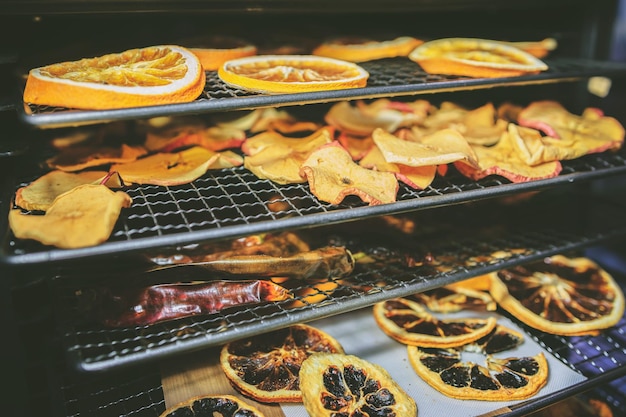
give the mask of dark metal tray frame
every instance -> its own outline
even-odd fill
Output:
[[[612,76],[626,73],[626,64],[619,63],[576,59],[561,59],[545,60],[550,68],[542,73],[516,77],[498,78],[472,78],[453,76],[433,75],[424,72],[420,66],[406,58],[395,58],[367,62],[361,64],[370,74],[367,87],[361,88],[315,92],[272,95],[253,93],[229,87],[220,80],[216,71],[207,71],[207,80],[203,94],[193,102],[188,103],[113,110],[89,111],[29,105],[22,103],[20,95],[16,108],[21,119],[25,124],[39,128],[52,128],[67,127],[122,120],[132,120],[163,116],[175,116],[258,108],[334,102],[345,100],[367,99],[455,91],[541,84],[580,80],[594,76]]]

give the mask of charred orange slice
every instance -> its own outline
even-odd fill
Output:
[[[303,361],[311,355],[318,352],[337,353],[343,353],[343,348],[334,338],[325,332],[309,325],[298,324],[290,327],[242,340],[231,342],[222,348],[220,356],[220,364],[227,377],[235,388],[243,394],[263,403],[284,402],[302,402],[302,395],[300,387],[300,369]]]
[[[426,347],[451,347],[463,345],[477,340],[489,334],[496,325],[496,317],[480,318],[452,318],[440,319],[435,317],[413,297],[389,299],[374,305],[373,314],[378,325],[385,334],[404,344]]]
[[[193,417],[212,417],[218,415],[225,417],[264,417],[264,415],[258,408],[232,395],[211,395],[209,396],[196,396],[177,404],[163,412],[159,417],[178,417],[182,416]]]
[[[503,326],[498,326],[493,332],[479,341],[455,348],[444,349],[407,346],[409,360],[413,368],[422,379],[442,394],[452,398],[468,400],[503,401],[526,399],[536,394],[546,384],[549,372],[548,365],[543,353],[528,357],[495,358],[493,354],[514,348],[523,342],[523,335]],[[485,354],[487,363],[484,365],[462,360],[463,351]]]
[[[215,35],[217,36],[201,37],[186,40],[181,43],[191,51],[199,60],[204,70],[216,70],[226,61],[243,57],[256,55],[257,51],[257,47],[248,41],[234,37]]]
[[[420,65],[424,71],[428,73],[490,78],[518,76],[537,73],[549,69],[545,63],[532,55],[516,47],[500,42],[486,39],[464,38],[444,38],[426,42],[416,48],[409,54],[409,58]]]
[[[310,416],[321,417],[352,416],[379,416],[416,417],[418,412],[416,403],[401,387],[384,368],[355,356],[338,353],[317,353],[312,355],[304,361],[300,372],[301,376],[302,398],[304,406]]]
[[[327,41],[321,44],[313,50],[313,54],[333,58],[340,59],[352,62],[362,62],[386,58],[406,56],[418,46],[424,43],[423,41],[409,36],[403,36],[388,40],[377,40],[362,38],[338,38]]]
[[[81,109],[95,109],[99,110],[191,102],[199,97],[205,85],[205,74],[197,57],[191,52],[183,47],[172,45],[162,45],[124,51],[97,57],[59,63],[33,69],[29,72],[23,96],[24,103]]]
[[[500,306],[528,325],[544,332],[561,335],[579,335],[593,332],[613,326],[621,319],[624,313],[624,294],[611,275],[590,259],[582,257],[576,258],[569,258],[562,255],[556,255],[537,262],[506,269],[490,274],[491,282],[490,292]]]
[[[488,292],[480,291],[460,286],[449,285],[413,295],[418,300],[430,310],[434,312],[449,313],[465,310],[486,311],[495,311],[497,307],[495,302]]]
[[[263,93],[291,93],[333,90],[362,87],[366,86],[369,75],[365,70],[356,64],[341,60],[311,55],[259,55],[227,61],[218,69],[218,76],[223,82],[236,88]]]

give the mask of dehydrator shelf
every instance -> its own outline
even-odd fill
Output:
[[[174,187],[152,186],[132,186],[124,190],[133,198],[132,207],[123,210],[117,225],[108,241],[97,246],[75,249],[60,249],[41,245],[33,241],[16,239],[9,230],[3,232],[5,237],[0,254],[0,261],[12,265],[23,266],[100,258],[113,255],[125,256],[146,250],[187,245],[213,240],[233,238],[258,233],[304,228],[463,203],[488,198],[533,191],[611,176],[626,172],[626,148],[616,153],[595,154],[564,162],[562,172],[557,178],[514,184],[498,176],[490,176],[478,181],[469,180],[451,168],[446,176],[438,176],[432,184],[423,190],[415,190],[401,184],[396,203],[368,206],[358,199],[347,198],[340,206],[321,202],[311,193],[307,184],[278,185],[268,180],[261,180],[243,167],[214,171],[189,184]],[[11,201],[15,189],[6,190],[5,206]]]
[[[309,321],[362,308],[383,300],[426,290],[496,270],[558,253],[566,253],[603,241],[619,239],[626,236],[626,221],[621,214],[624,206],[603,201],[583,203],[577,194],[570,198],[558,196],[563,202],[551,203],[552,194],[548,193],[529,203],[506,208],[496,205],[488,209],[490,202],[478,203],[472,207],[457,206],[445,207],[425,213],[414,213],[417,233],[387,236],[363,231],[380,230],[359,222],[300,232],[307,235],[338,242],[354,253],[400,254],[373,263],[359,264],[348,277],[328,279],[334,289],[303,281],[290,288],[295,294],[324,294],[325,298],[314,304],[292,305],[302,297],[297,295],[294,299],[255,306],[245,309],[226,310],[209,316],[194,317],[146,326],[126,328],[107,328],[96,323],[78,302],[76,293],[99,285],[89,279],[100,269],[94,264],[92,273],[81,272],[76,276],[66,273],[49,280],[57,303],[59,327],[69,364],[80,372],[106,371],[149,362],[212,346],[216,346],[238,338],[263,333],[296,323]],[[175,280],[197,280],[207,273],[191,269],[178,269]],[[107,279],[130,282],[134,277],[112,273]],[[581,213],[571,208],[577,206],[591,217],[583,221]]]
[[[54,108],[24,104],[20,101],[15,105],[21,120],[28,125],[39,128],[51,128],[68,127],[123,120],[133,120],[164,116],[175,116],[258,108],[333,102],[345,100],[368,99],[465,90],[550,83],[579,80],[595,76],[618,76],[626,74],[626,64],[614,62],[594,61],[575,59],[561,59],[545,60],[550,68],[542,73],[518,77],[496,78],[473,78],[427,74],[415,63],[405,58],[396,58],[368,62],[360,64],[371,74],[367,86],[363,88],[316,92],[268,95],[253,93],[232,88],[224,84],[219,78],[216,71],[207,71],[207,80],[203,94],[193,102],[187,103],[124,109],[91,111]]]

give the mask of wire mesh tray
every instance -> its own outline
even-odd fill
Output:
[[[14,265],[31,265],[99,258],[113,255],[128,256],[149,249],[187,245],[204,241],[239,237],[256,233],[311,227],[430,208],[568,184],[578,181],[595,179],[626,172],[626,148],[619,152],[590,155],[571,161],[564,161],[562,173],[557,177],[545,180],[514,184],[496,175],[477,181],[472,181],[451,169],[445,177],[438,176],[430,186],[423,190],[416,190],[401,184],[396,203],[368,207],[358,198],[347,198],[340,206],[321,202],[311,193],[307,184],[278,185],[268,180],[261,180],[242,167],[211,172],[190,184],[173,187],[153,186],[132,186],[125,190],[133,199],[132,207],[124,209],[108,241],[95,247],[75,249],[60,249],[44,246],[32,241],[17,239],[7,230],[0,257],[3,262]],[[13,190],[8,190],[6,201],[12,201]]]
[[[205,89],[201,96],[192,103],[97,111],[88,111],[30,105],[19,102],[16,106],[21,120],[31,126],[41,128],[53,128],[83,125],[120,120],[129,120],[163,116],[173,116],[265,107],[275,107],[371,98],[401,96],[448,91],[457,91],[484,88],[538,84],[577,80],[594,76],[626,75],[626,64],[610,62],[568,59],[547,60],[548,70],[539,74],[516,77],[498,78],[473,78],[427,74],[415,63],[405,58],[396,58],[373,61],[360,64],[370,73],[367,87],[352,89],[317,92],[268,95],[249,92],[227,86],[219,78],[216,71],[208,71]]]
[[[504,409],[494,410],[495,414],[509,417],[526,415],[574,395],[584,394],[584,398],[592,398],[600,400],[608,404],[616,415],[625,415],[626,408],[626,317],[622,319],[617,325],[596,336],[573,336],[569,337],[550,335],[528,327],[516,320],[505,312],[499,312],[517,323],[527,335],[540,345],[548,355],[552,355],[569,367],[588,379],[546,395],[539,395]],[[151,366],[113,374],[97,375],[93,379],[57,374],[59,380],[55,387],[63,392],[62,398],[68,411],[63,415],[130,415],[142,417],[155,417],[160,415],[166,407],[161,379],[160,367]],[[620,276],[614,276],[620,283],[625,279]]]
[[[382,300],[429,289],[512,265],[571,250],[602,241],[626,236],[626,221],[623,205],[604,203],[582,207],[579,196],[572,198],[547,194],[530,203],[507,207],[478,203],[472,207],[453,206],[414,215],[417,232],[410,235],[387,234],[378,224],[356,222],[300,232],[305,235],[340,242],[352,252],[401,253],[397,258],[406,260],[399,263],[391,258],[372,264],[361,264],[347,277],[321,280],[334,283],[332,289],[304,281],[291,288],[294,294],[315,294],[324,296],[322,301],[311,304],[300,296],[290,300],[257,305],[250,308],[226,310],[209,316],[193,317],[153,325],[128,328],[107,328],[87,319],[88,314],[81,310],[76,295],[77,288],[88,288],[99,267],[93,264],[89,273],[83,270],[76,274],[59,275],[51,281],[57,302],[60,328],[69,363],[78,371],[101,371],[144,363],[203,348],[222,344],[234,339],[269,331],[293,324],[361,308]],[[129,283],[129,277],[113,272],[102,277],[107,282],[120,279]],[[583,220],[577,210],[571,210],[578,205],[591,219]],[[184,269],[176,274],[176,280],[185,280]],[[209,279],[220,278],[213,273]],[[295,306],[292,301],[303,301]],[[193,280],[198,279],[194,271]]]

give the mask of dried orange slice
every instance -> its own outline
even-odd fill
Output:
[[[81,109],[95,109],[100,110],[190,102],[198,98],[205,85],[205,74],[197,57],[191,52],[183,47],[172,45],[163,45],[129,50],[97,57],[59,63],[33,69],[29,71],[23,96],[24,103]]]
[[[497,305],[488,292],[471,289],[460,286],[448,285],[431,290],[415,294],[414,297],[427,307],[430,311],[444,313],[450,313],[464,310],[491,311],[496,311]]]
[[[520,49],[498,41],[470,38],[444,38],[427,42],[417,47],[409,54],[409,58],[420,65],[424,71],[429,73],[491,78],[500,77],[511,77],[537,73],[549,69],[545,63],[532,55]]]
[[[297,324],[290,327],[242,340],[231,342],[222,348],[220,356],[220,364],[227,377],[238,391],[260,402],[268,403],[277,402],[300,402],[302,398],[299,373],[303,361],[315,352],[343,353],[343,349],[339,342],[322,330],[305,324]]]
[[[303,404],[309,415],[319,417],[354,416],[379,416],[416,417],[418,412],[416,403],[391,376],[385,369],[378,365],[362,359],[356,356],[337,353],[317,353],[312,355],[304,361],[300,372]]]
[[[402,343],[409,345],[415,345],[425,347],[450,347],[463,345],[478,340],[491,332],[496,325],[496,317],[480,318],[452,318],[440,319],[435,317],[414,297],[406,297],[387,300],[375,304],[373,308],[373,315],[378,325],[385,334]]]
[[[341,60],[311,55],[259,55],[232,60],[225,63],[218,69],[218,77],[227,84],[237,88],[263,93],[291,93],[333,90],[362,87],[366,86],[369,75],[365,70],[356,64]]]
[[[543,353],[528,357],[495,358],[493,354],[514,348],[523,342],[523,335],[503,326],[498,326],[490,335],[474,343],[450,349],[423,348],[412,346],[407,347],[409,360],[416,373],[427,383],[446,396],[458,399],[492,401],[504,401],[525,399],[534,395],[546,385],[549,371],[548,364]],[[471,362],[463,362],[462,355],[463,351],[484,354],[486,358],[486,366]]]
[[[321,44],[313,50],[313,54],[333,58],[340,59],[352,62],[362,62],[386,58],[406,56],[418,46],[424,43],[424,41],[408,36],[403,36],[388,40],[377,40],[362,38],[338,38],[327,41]]]
[[[534,263],[501,270],[490,274],[491,281],[490,292],[499,305],[527,325],[548,333],[563,335],[579,335],[589,333],[615,325],[624,315],[624,297],[623,293],[610,274],[590,259],[582,257],[576,258],[569,258],[562,255],[556,255]]]
[[[225,417],[264,417],[264,415],[259,409],[235,396],[231,395],[211,395],[207,396],[196,396],[175,405],[165,410],[159,417],[178,417],[182,416],[193,417],[212,417],[218,415]]]
[[[226,61],[238,58],[255,55],[257,52],[257,47],[248,41],[234,37],[217,35],[208,37],[201,37],[185,40],[180,43],[197,56],[204,70],[216,70]]]

